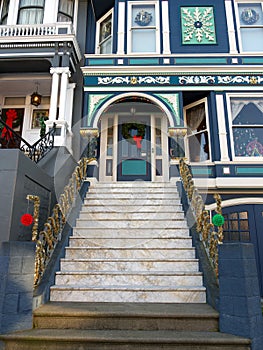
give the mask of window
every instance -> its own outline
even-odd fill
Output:
[[[223,226],[224,236],[224,242],[234,241],[249,242],[250,240],[250,235],[248,217],[248,213],[249,212],[246,211],[242,212],[234,212],[226,214],[224,214],[224,217],[225,221]]]
[[[207,121],[207,103],[206,99],[204,99],[185,107],[185,120],[187,127],[186,145],[186,149],[190,162],[201,162],[209,160],[210,156],[209,145],[209,139]]]
[[[231,111],[232,127],[232,141],[234,153],[234,157],[263,157],[263,97],[231,97],[230,100]]]
[[[58,16],[58,22],[73,22],[74,4],[74,0],[61,0],[59,1]]]
[[[4,0],[0,6],[0,11],[1,15],[0,24],[3,25],[7,24],[8,11],[9,7],[9,2],[11,1],[7,0]]]
[[[45,1],[43,0],[20,0],[19,10],[18,15],[18,24],[41,24],[43,21],[44,9]]]
[[[112,12],[108,13],[99,20],[97,24],[97,53],[104,54],[108,54],[112,53],[112,29],[113,31],[112,24]]]
[[[239,1],[237,4],[237,10],[239,26],[239,33],[240,37],[241,51],[250,52],[263,51],[263,43],[262,39],[263,35],[263,1],[249,1],[243,2]]]
[[[157,35],[159,27],[159,13],[158,8],[156,3],[143,2],[136,2],[136,4],[130,4],[129,28],[128,33],[130,34],[130,38],[128,40],[128,52],[135,53],[155,53],[160,51],[160,39]]]

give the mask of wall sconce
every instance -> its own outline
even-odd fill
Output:
[[[42,96],[38,93],[38,84],[36,84],[37,86],[36,90],[31,96],[31,104],[37,107],[41,104],[41,100]]]

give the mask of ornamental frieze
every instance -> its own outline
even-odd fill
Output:
[[[234,86],[252,86],[263,85],[263,75],[241,74],[232,75],[210,74],[206,75],[194,74],[175,75],[170,74],[165,76],[152,75],[140,76],[135,75],[119,76],[85,76],[85,86],[93,86],[116,87],[116,86],[123,87],[129,87],[129,88],[141,86],[160,86],[164,87],[175,86],[227,86],[225,85]]]

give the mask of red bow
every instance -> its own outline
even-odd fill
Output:
[[[17,119],[17,114],[16,110],[12,109],[9,109],[6,113],[7,118],[6,120],[6,124],[11,128],[13,128],[13,121]],[[2,131],[1,136],[3,138],[5,137],[7,139],[11,138],[10,133],[10,132],[5,126]]]

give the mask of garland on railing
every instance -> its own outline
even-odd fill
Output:
[[[223,228],[222,226],[224,222],[222,215],[221,198],[219,194],[214,195],[217,205],[216,212],[218,216],[222,217],[222,220],[218,220],[219,225],[215,226],[211,221],[209,213],[205,208],[205,205],[201,196],[198,191],[195,187],[191,172],[188,166],[183,159],[180,159],[179,166],[180,173],[184,188],[186,192],[194,215],[197,221],[197,225],[196,228],[200,235],[200,238],[204,245],[209,258],[215,271],[217,277],[218,275],[218,245],[223,244]]]
[[[66,185],[62,194],[61,194],[57,204],[54,206],[52,215],[48,217],[47,221],[44,225],[44,230],[38,233],[37,229],[37,225],[39,218],[39,197],[29,195],[27,198],[34,201],[34,224],[32,232],[32,240],[36,242],[35,274],[34,279],[34,284],[35,288],[39,284],[50,259],[57,243],[61,238],[61,234],[71,210],[75,203],[76,197],[86,176],[87,166],[89,162],[93,160],[93,159],[82,158],[79,162],[72,175],[67,186]]]

